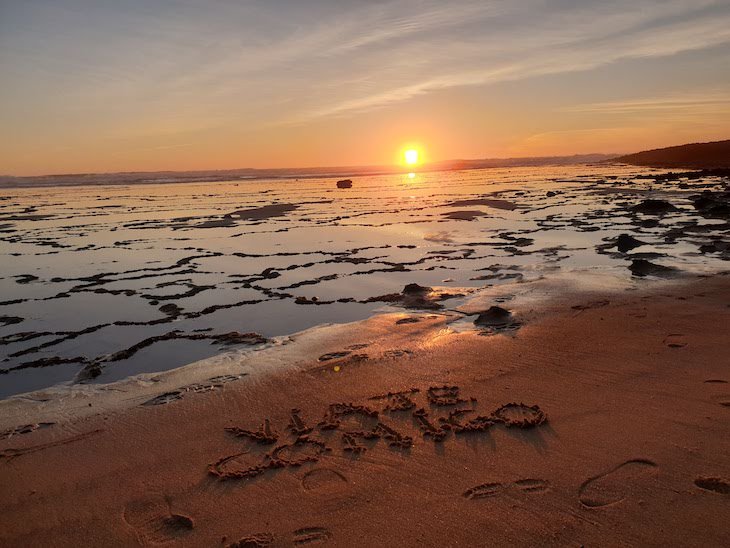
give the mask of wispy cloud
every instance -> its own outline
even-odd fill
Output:
[[[493,86],[502,82],[524,81],[527,90],[536,77],[574,73],[613,65],[630,73],[630,59],[650,63],[673,55],[713,48],[730,48],[730,3],[726,0],[376,0],[272,0],[265,2],[232,2],[228,0],[126,0],[122,2],[92,2],[88,0],[40,0],[3,3],[0,21],[0,69],[4,77],[0,93],[1,144],[18,148],[20,142],[51,143],[61,140],[93,146],[100,140],[161,145],[192,142],[191,151],[212,135],[236,136],[290,130],[292,126],[325,125],[331,121],[360,115],[438,93],[445,102],[457,96],[448,89]],[[703,91],[699,83],[695,96],[659,97],[609,103],[591,103],[564,110],[576,114],[671,112],[673,117],[692,119],[713,109],[726,113],[728,103],[714,91]],[[708,67],[703,78],[730,87],[729,76],[714,75]],[[597,85],[587,84],[582,96],[606,96]],[[678,76],[676,89],[687,88]]]
[[[417,55],[428,60],[424,69],[404,70],[412,78],[404,85],[385,70],[372,70],[371,79],[379,83],[375,90],[363,94],[353,90],[345,100],[333,101],[304,113],[301,120],[357,113],[403,101],[429,92],[453,87],[491,84],[540,76],[587,70],[628,59],[659,57],[730,43],[730,7],[723,9],[713,2],[690,4],[683,2],[669,2],[654,10],[635,3],[615,7],[619,15],[610,14],[599,18],[592,10],[574,8],[575,13],[566,13],[559,11],[540,13],[541,21],[530,20],[530,25],[512,24],[503,29],[495,28],[488,31],[469,32],[450,45],[441,43],[419,44],[419,50],[403,43],[390,51],[395,60]],[[440,53],[447,49],[451,54],[445,57]]]
[[[662,96],[618,101],[591,103],[559,108],[563,112],[588,113],[619,114],[629,114],[650,113],[672,111],[693,111],[700,110],[705,111],[710,109],[716,112],[723,110],[730,109],[730,90],[706,93],[706,92],[683,94],[671,94]]]

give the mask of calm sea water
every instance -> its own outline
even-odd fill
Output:
[[[226,348],[214,336],[229,332],[255,332],[267,337],[289,334],[323,323],[351,321],[367,317],[386,305],[369,298],[401,291],[406,284],[471,288],[530,280],[568,270],[602,269],[618,277],[632,276],[627,267],[637,256],[685,271],[713,271],[727,266],[720,254],[699,252],[700,246],[723,235],[718,231],[724,222],[699,217],[688,197],[700,190],[722,187],[721,180],[661,181],[640,177],[659,171],[604,165],[502,169],[354,177],[352,189],[336,189],[335,179],[317,179],[0,190],[0,398],[73,380],[89,364],[102,363],[94,382],[110,382],[130,375],[173,368],[214,354]],[[634,214],[628,208],[649,196],[670,200],[678,209],[663,216]],[[625,232],[647,243],[626,254],[601,247]],[[176,329],[183,338],[159,338]]]

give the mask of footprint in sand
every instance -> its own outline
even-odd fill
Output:
[[[333,360],[343,358],[350,355],[353,352],[348,350],[346,351],[332,352],[321,355],[318,359],[319,362],[324,362]]]
[[[666,346],[670,348],[682,348],[687,346],[687,342],[683,334],[670,334],[662,341]]]
[[[406,356],[411,357],[414,353],[413,351],[405,349],[390,349],[392,350],[387,350],[383,352],[383,357],[391,359],[395,359]]]
[[[124,510],[124,520],[130,527],[134,529],[141,543],[160,544],[173,541],[191,532],[194,527],[194,522],[190,517],[172,512],[169,497],[154,496],[133,501],[127,504]]]
[[[145,406],[162,405],[166,404],[182,399],[183,395],[182,390],[176,390],[168,392],[159,395],[149,400],[146,401],[141,405]]]
[[[294,531],[293,545],[300,545],[316,543],[322,543],[327,541],[332,538],[332,533],[327,529],[319,527],[306,527]]]
[[[395,322],[397,326],[398,325],[406,324],[417,323],[421,321],[421,319],[417,317],[406,317],[404,318],[399,319]]]
[[[327,468],[319,468],[307,472],[302,478],[301,482],[304,489],[308,491],[325,491],[330,492],[334,490],[342,489],[348,482],[347,478],[341,473],[335,470]]]
[[[625,462],[598,476],[588,479],[581,485],[579,493],[580,501],[584,506],[594,508],[608,506],[619,502],[627,498],[642,480],[655,474],[658,469],[658,465],[650,460],[642,459],[633,459]]]
[[[267,532],[263,533],[259,533],[242,538],[235,542],[228,544],[225,548],[264,548],[272,545],[275,539],[273,534]]]
[[[730,407],[730,394],[722,394],[711,397],[713,398],[711,399],[722,406],[726,407]]]
[[[543,493],[549,490],[550,485],[547,481],[539,479],[523,479],[510,483],[504,483],[494,482],[481,484],[464,491],[463,496],[468,499],[478,499],[487,498],[502,494],[510,494],[528,493],[532,494]]]
[[[701,476],[696,478],[694,482],[696,486],[702,489],[726,495],[730,495],[730,480],[717,477],[707,477]]]
[[[358,344],[353,344],[345,348],[348,350],[358,350],[369,347],[371,343],[356,343]]]

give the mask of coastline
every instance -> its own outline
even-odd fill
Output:
[[[72,381],[29,392],[12,395],[0,400],[0,433],[26,423],[49,423],[66,422],[112,412],[122,412],[140,405],[156,405],[153,400],[162,396],[175,393],[180,396],[172,401],[200,392],[221,388],[223,384],[236,381],[253,382],[268,375],[303,372],[321,356],[341,351],[343,346],[356,346],[367,342],[373,353],[382,355],[408,341],[412,334],[393,333],[392,326],[398,322],[418,322],[420,336],[450,336],[458,338],[462,334],[476,334],[480,329],[473,324],[477,313],[496,303],[503,303],[522,322],[533,323],[581,300],[600,300],[607,296],[617,296],[624,292],[642,290],[653,293],[711,275],[726,275],[721,272],[649,280],[621,277],[612,271],[583,269],[556,273],[534,279],[477,288],[433,287],[435,293],[463,293],[463,298],[443,301],[444,309],[427,310],[386,305],[367,318],[353,322],[320,324],[291,334],[273,337],[268,342],[251,347],[245,346],[229,350],[164,371],[138,374],[107,383],[83,382]]]
[[[507,305],[524,324],[516,333],[484,336],[475,331],[453,329],[457,314],[381,314],[363,322],[318,328],[293,336],[295,342],[249,353],[228,354],[159,375],[124,382],[136,384],[133,397],[120,391],[124,384],[71,389],[60,416],[51,402],[32,402],[20,396],[0,403],[4,423],[15,421],[34,407],[62,418],[54,426],[0,440],[1,542],[13,545],[36,543],[130,545],[176,540],[183,545],[228,544],[256,537],[267,546],[326,540],[333,545],[416,544],[419,538],[442,544],[576,545],[602,543],[609,528],[618,544],[700,543],[718,545],[726,541],[730,468],[721,456],[730,453],[729,403],[725,328],[730,320],[730,281],[726,274],[662,282],[632,283],[613,291],[539,288]],[[378,409],[383,421],[414,440],[411,449],[389,448],[385,439],[362,442],[367,451],[344,450],[338,430],[310,433],[331,449],[299,465],[267,470],[253,478],[224,481],[209,474],[206,468],[228,454],[240,454],[231,467],[245,469],[260,461],[268,448],[227,434],[225,426],[255,430],[267,417],[284,444],[291,409],[296,407],[311,428],[332,403],[349,402]],[[547,414],[547,424],[517,430],[503,425],[463,436],[450,431],[441,442],[434,442],[407,411],[383,412],[387,400],[372,397],[414,388],[413,399],[437,417],[454,408],[427,405],[428,387],[458,386],[460,396],[481,415],[514,401],[537,406]],[[139,405],[172,388],[201,383],[203,374],[228,375],[237,368],[249,375],[157,405]],[[317,358],[340,350],[350,354],[321,361]]]

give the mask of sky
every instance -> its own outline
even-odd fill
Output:
[[[453,159],[631,152],[679,143],[730,139],[730,0],[265,0],[257,1],[209,0],[0,0],[0,174],[22,175],[60,173],[397,164],[405,147],[418,147],[425,162]]]

